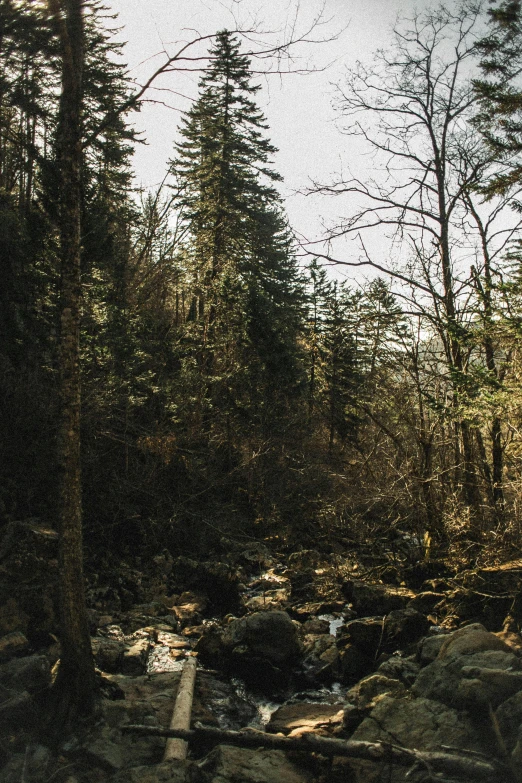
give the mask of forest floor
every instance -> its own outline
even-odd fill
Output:
[[[93,650],[102,695],[96,725],[65,738],[58,749],[49,748],[39,733],[39,715],[59,659],[54,599],[56,535],[32,521],[12,524],[0,544],[0,779],[6,783],[34,783],[50,780],[66,783],[200,781],[204,783],[260,783],[449,781],[519,779],[522,760],[522,638],[519,633],[519,589],[522,561],[456,571],[449,561],[417,560],[408,540],[401,550],[381,555],[364,549],[326,553],[311,549],[283,553],[272,551],[264,543],[249,541],[217,559],[198,561],[164,552],[148,561],[119,562],[89,574],[88,598]],[[203,737],[191,742],[188,762],[162,763],[165,737],[129,734],[128,724],[148,725],[152,730],[168,726],[185,658],[197,655],[198,667],[192,722],[226,731],[246,728],[284,737],[315,736],[370,743],[380,742],[421,753],[448,752],[452,762],[416,760],[378,762],[338,756],[237,747]]]

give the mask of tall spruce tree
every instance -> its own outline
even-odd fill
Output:
[[[178,200],[189,235],[188,249],[193,280],[194,297],[189,316],[193,320],[200,383],[198,396],[203,425],[213,408],[213,421],[218,408],[228,419],[232,415],[249,422],[255,414],[265,425],[296,380],[296,336],[299,323],[300,284],[296,261],[292,253],[292,240],[274,183],[282,179],[270,166],[270,157],[276,150],[265,136],[266,123],[253,98],[261,87],[252,84],[248,58],[240,53],[240,44],[228,30],[217,34],[214,48],[210,51],[210,66],[200,81],[200,93],[181,129],[183,140],[176,147],[177,156],[171,167],[181,191]]]

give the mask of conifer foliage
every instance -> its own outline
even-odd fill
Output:
[[[197,354],[199,392],[196,396],[203,416],[218,404],[221,411],[247,421],[254,410],[264,419],[268,401],[274,403],[274,391],[279,385],[289,389],[296,380],[295,345],[299,316],[300,285],[296,262],[292,254],[292,240],[274,183],[282,179],[271,167],[270,158],[276,150],[265,136],[266,123],[253,98],[260,88],[251,83],[248,58],[240,53],[240,43],[231,33],[224,31],[218,34],[210,56],[210,66],[200,81],[199,96],[183,125],[172,168],[179,188],[178,205],[188,232],[187,252],[193,295],[189,316],[198,345]]]

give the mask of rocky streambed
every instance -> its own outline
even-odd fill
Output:
[[[513,616],[505,616],[506,577],[488,603],[477,590],[439,581],[425,583],[419,591],[359,579],[352,559],[332,562],[313,551],[294,553],[284,565],[274,561],[265,548],[241,552],[235,563],[201,563],[165,555],[156,564],[156,577],[147,579],[128,568],[115,587],[102,588],[95,580],[90,593],[93,649],[102,695],[98,724],[65,740],[57,754],[37,740],[38,717],[60,650],[51,630],[33,632],[28,610],[13,605],[0,644],[0,779],[9,783],[55,780],[69,783],[191,781],[206,783],[302,783],[306,782],[387,783],[470,780],[458,772],[441,775],[424,764],[401,765],[336,756],[234,747],[205,740],[192,743],[188,762],[162,763],[165,739],[157,736],[133,736],[124,730],[130,724],[167,728],[185,657],[198,656],[198,668],[192,722],[223,729],[251,728],[290,737],[306,734],[371,743],[382,742],[419,751],[441,751],[469,759],[497,758],[514,781],[522,768],[522,642]],[[519,576],[510,574],[513,590]]]

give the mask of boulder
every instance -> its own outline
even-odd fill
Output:
[[[417,659],[421,665],[426,665],[436,659],[446,638],[442,633],[438,635],[428,636],[419,641],[417,651]]]
[[[96,666],[103,672],[114,673],[121,671],[125,647],[123,642],[113,639],[108,639],[104,637],[96,637],[91,639],[91,645]]]
[[[246,647],[249,653],[267,660],[276,665],[283,665],[294,662],[299,656],[301,652],[301,648],[296,627],[286,612],[280,611],[267,611],[265,612],[257,612],[246,617],[234,620],[226,627],[223,637],[223,643],[232,653],[239,647]]]
[[[484,751],[484,740],[468,716],[435,701],[422,698],[412,699],[386,697],[382,699],[354,732],[351,739],[372,742],[383,741],[418,750],[437,751],[443,745],[479,753]],[[351,761],[350,765],[354,774],[353,783],[406,783],[412,778],[407,767],[402,768],[359,761]]]
[[[316,618],[312,618],[303,622],[303,630],[305,634],[309,634],[320,635],[329,634],[330,624],[328,620],[325,620]]]
[[[312,731],[319,734],[325,735],[342,726],[344,714],[344,704],[330,704],[299,702],[300,703],[285,704],[273,713],[267,727],[267,731],[275,733],[280,732],[284,734],[293,736],[305,732]]]
[[[359,648],[354,645],[348,644],[339,651],[339,669],[341,682],[346,685],[352,685],[370,672],[373,666],[373,660],[362,652]]]
[[[29,647],[29,643],[24,634],[19,631],[15,631],[0,637],[0,662],[5,662],[16,656],[24,655],[27,651]]]
[[[512,649],[500,638],[494,634],[488,631],[480,623],[474,623],[461,628],[449,635],[445,638],[438,655],[438,659],[451,659],[466,655],[471,655],[485,651],[501,651],[512,655]]]
[[[316,569],[321,558],[320,553],[316,550],[302,550],[300,551],[292,552],[288,558],[288,566],[292,569],[300,570],[307,569]]]
[[[386,615],[395,610],[405,608],[415,596],[413,592],[405,588],[380,585],[374,585],[354,579],[348,600],[352,602],[353,608],[357,613],[361,617],[381,615]]]
[[[307,672],[308,677],[313,679],[320,683],[329,684],[338,678],[339,672],[339,652],[334,642],[326,645],[324,649],[316,655],[308,656],[303,662],[303,666]]]
[[[31,694],[42,690],[49,686],[51,681],[51,674],[49,662],[47,657],[43,655],[33,655],[18,659],[14,659],[5,664],[0,665],[0,684],[9,690],[18,691],[27,691]]]
[[[381,700],[388,696],[391,696],[397,699],[407,696],[407,691],[403,683],[396,679],[392,679],[381,674],[374,674],[364,678],[355,686],[349,690],[346,696],[348,701],[355,706],[358,710],[367,712],[374,708]]]
[[[190,783],[193,779],[191,772],[192,762],[175,760],[171,760],[157,764],[153,766],[141,766],[135,767],[118,772],[110,778],[111,783]]]
[[[416,642],[427,633],[429,627],[429,623],[425,615],[424,615],[409,606],[405,608],[391,611],[386,617],[384,623],[384,634],[383,647],[389,651],[406,648]]]
[[[382,643],[384,626],[384,618],[380,617],[367,617],[365,618],[352,620],[339,628],[337,632],[337,645],[342,648],[348,644],[353,645],[359,649],[365,655],[373,658],[377,657],[378,650]]]
[[[389,678],[398,680],[408,687],[412,686],[420,670],[420,664],[408,658],[403,658],[399,656],[392,656],[379,666],[377,673]]]
[[[313,777],[311,773],[291,762],[282,751],[252,750],[224,745],[220,745],[205,758],[198,766],[208,775],[207,780],[211,783],[312,783]]]
[[[522,726],[522,692],[521,690],[500,705],[495,712],[495,717],[497,721],[499,731],[508,752],[512,752],[517,744],[520,737],[520,730]]]
[[[18,693],[4,701],[0,705],[0,734],[11,733],[15,728],[19,731],[29,731],[35,727],[37,711],[32,696],[26,691]]]
[[[124,649],[123,657],[121,665],[121,673],[137,675],[143,674],[146,670],[147,658],[151,642],[150,638],[139,638]]]
[[[433,613],[439,604],[444,600],[446,596],[444,593],[431,591],[425,591],[417,594],[408,605],[408,607],[427,615]]]
[[[465,634],[460,634],[452,645],[444,643],[436,659],[421,670],[412,688],[415,695],[438,701],[453,707],[466,708],[474,704],[479,705],[482,687],[472,683],[465,673],[471,671],[469,667],[481,669],[491,669],[505,671],[520,669],[520,660],[497,638],[485,631],[472,631]],[[492,690],[488,692],[495,703],[499,703]],[[498,644],[504,645],[499,649]]]

